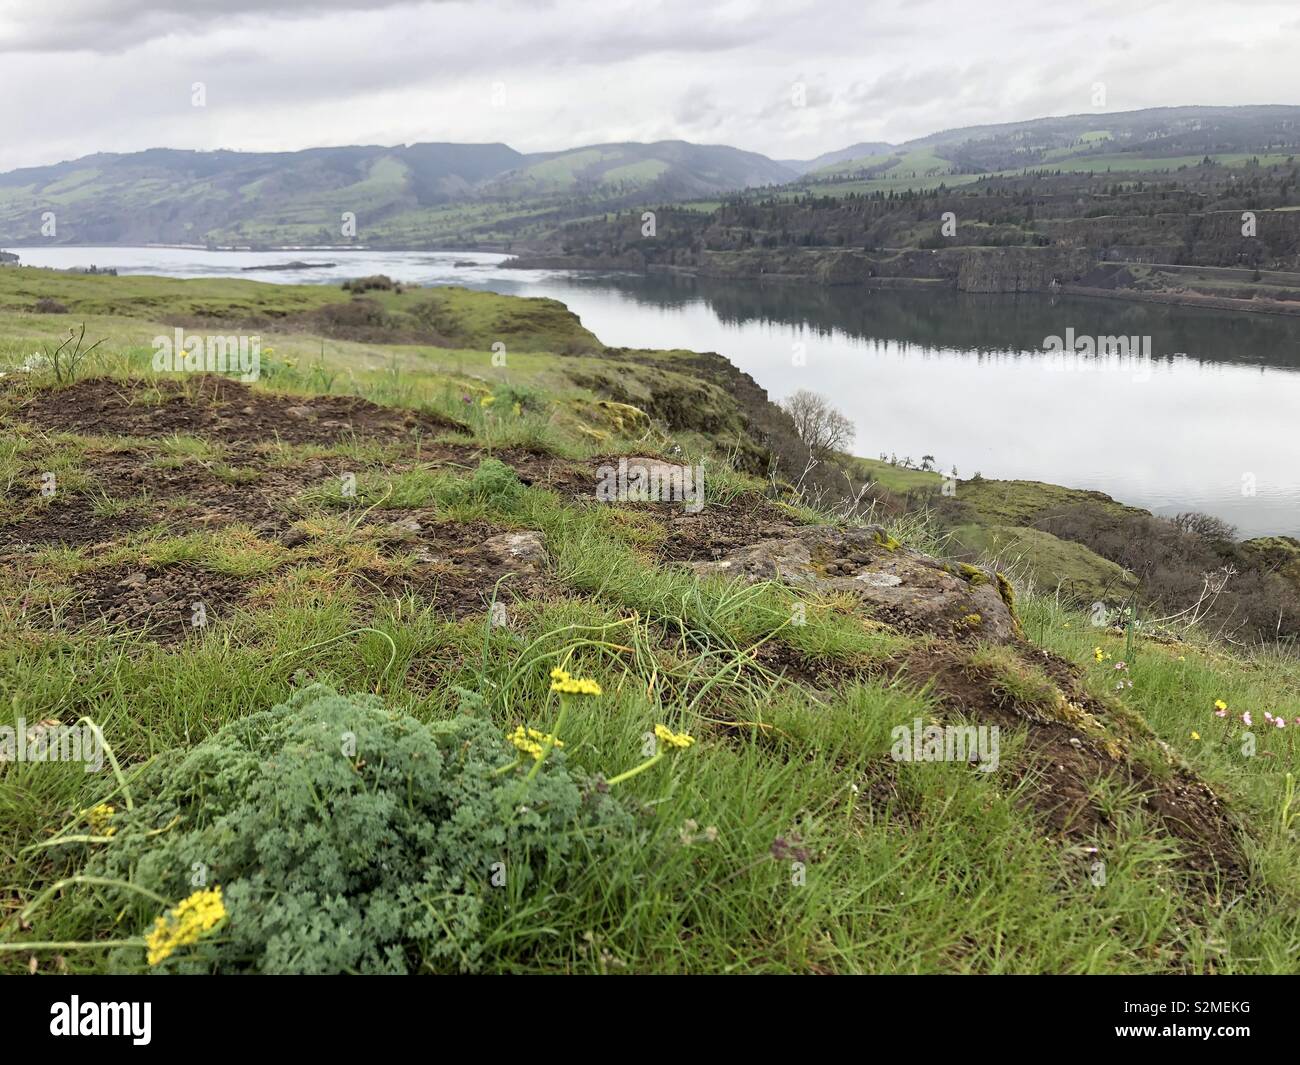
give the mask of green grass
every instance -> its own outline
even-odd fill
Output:
[[[1013,526],[1030,526],[1046,512],[1068,506],[1089,503],[1117,513],[1135,513],[1135,509],[1119,503],[1099,492],[1064,487],[1041,482],[1014,480],[980,479],[960,481],[956,494],[961,501],[972,506],[983,521],[989,524]]]
[[[577,335],[504,298],[456,292],[446,308],[460,334],[485,340],[502,321],[533,322],[534,346],[493,367],[488,348],[378,345],[274,335],[278,370],[257,388],[298,394],[358,392],[377,402],[456,411],[469,430],[445,438],[478,457],[354,439],[329,446],[270,443],[258,450],[182,435],[130,441],[145,463],[209,469],[223,485],[256,490],[257,476],[325,460],[323,480],[278,500],[302,542],[233,522],[213,529],[153,522],[156,499],[108,493],[94,478],[95,457],[123,440],[16,430],[0,443],[0,489],[26,483],[35,469],[88,474],[66,488],[105,520],[138,513],[152,524],[94,550],[49,546],[0,571],[0,721],[94,718],[111,744],[123,776],[56,762],[0,766],[0,971],[144,971],[142,951],[108,952],[95,944],[137,932],[150,911],[122,914],[95,885],[49,886],[80,871],[94,843],[60,841],[85,831],[85,811],[101,801],[121,807],[149,760],[166,759],[311,681],[370,693],[430,724],[468,710],[500,727],[555,727],[558,711],[547,677],[557,664],[600,681],[604,695],[576,703],[561,727],[568,763],[611,778],[642,763],[645,734],[659,723],[695,736],[696,745],[617,786],[642,812],[636,836],[602,861],[551,868],[489,900],[482,967],[490,972],[1141,973],[1295,972],[1300,941],[1298,801],[1287,797],[1299,769],[1295,729],[1256,730],[1256,753],[1242,754],[1242,710],[1300,716],[1300,660],[1280,653],[1250,653],[1189,634],[1182,643],[1119,635],[1044,594],[1022,591],[1018,605],[1030,647],[987,647],[906,633],[864,615],[851,599],[805,595],[780,584],[704,580],[655,556],[667,532],[654,509],[595,505],[557,488],[518,484],[482,458],[523,441],[545,444],[555,462],[681,444],[685,460],[724,465],[731,432],[622,433],[607,417],[605,373],[636,403],[670,379],[728,426],[743,424],[727,395],[692,374],[687,353],[639,353],[626,363],[556,352]],[[1076,662],[1124,756],[1164,780],[1185,763],[1217,792],[1244,829],[1245,879],[1232,885],[1196,879],[1181,862],[1182,846],[1119,780],[1097,779],[1091,800],[1110,820],[1087,839],[1060,837],[1035,810],[1032,720],[1067,712],[1034,646]],[[515,599],[508,579],[496,589],[509,624],[493,628],[482,606],[456,621],[424,589],[401,595],[381,582],[413,572],[408,544],[389,543],[392,508],[433,520],[539,530],[547,549],[548,594]],[[96,575],[161,567],[237,584],[245,595],[203,630],[160,639],[89,625],[50,623]],[[954,710],[902,662],[956,665],[1025,715],[1002,735],[1002,772],[983,774],[964,764],[894,762],[890,729],[916,720],[979,720],[977,705]],[[1029,482],[962,481],[957,492],[989,526],[1018,525],[1073,495]],[[104,301],[104,333],[126,338],[166,301],[136,278],[101,286],[50,277],[70,299]],[[705,518],[764,490],[762,483],[732,470],[711,478]],[[259,285],[186,282],[181,298],[199,307],[234,297],[273,306]],[[0,289],[0,335],[32,339],[46,324],[13,307],[14,289]],[[937,487],[939,476],[861,460],[891,491]],[[117,374],[147,374],[147,361],[115,339],[103,362]],[[1010,557],[1025,542],[1025,529],[991,530],[989,546]],[[934,548],[915,518],[890,530],[910,545]],[[338,495],[337,467],[357,473],[357,499]],[[1057,541],[1061,570],[1082,562]],[[1234,717],[1215,718],[1214,700],[1226,700]]]
[[[1082,602],[1103,601],[1112,603],[1127,598],[1137,582],[1132,574],[1078,543],[1064,540],[1042,530],[1014,526],[969,524],[956,526],[950,530],[954,546],[959,545],[981,557],[996,560],[997,568],[1016,575],[1020,581],[1030,581],[1043,592],[1050,594],[1060,589],[1061,594]]]

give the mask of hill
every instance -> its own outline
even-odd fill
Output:
[[[689,199],[791,180],[796,173],[754,153],[677,141],[652,144],[608,144],[526,156],[502,144],[473,145],[428,143],[393,147],[359,146],[280,153],[205,152],[159,149],[121,155],[105,154],[0,175],[0,243],[178,243],[253,246],[359,243],[395,247],[506,242],[566,218],[639,199]],[[43,237],[41,227],[46,211],[54,215],[55,233]],[[355,215],[355,238],[343,233],[343,213]]]
[[[1091,113],[947,130],[920,137],[897,146],[869,144],[850,154],[835,153],[823,163],[810,165],[804,176],[813,182],[850,175],[878,177],[892,173],[931,178],[940,174],[987,174],[1020,171],[1041,167],[1082,169],[1139,170],[1168,168],[1209,157],[1289,155],[1300,149],[1300,107],[1284,105],[1156,108],[1127,112]]]
[[[571,222],[599,224],[608,212],[687,202],[704,214],[737,194],[750,203],[768,197],[894,195],[955,188],[980,180],[1020,176],[1035,190],[1045,174],[1160,174],[1185,170],[1206,160],[1230,168],[1282,164],[1300,149],[1300,107],[1270,106],[1222,108],[1194,107],[1078,115],[942,131],[898,145],[865,141],[806,160],[777,161],[738,148],[673,141],[599,144],[525,155],[503,144],[424,143],[402,146],[355,146],[274,153],[157,149],[125,154],[103,154],[0,174],[0,243],[178,243],[265,247],[358,243],[387,248],[473,247],[553,252],[558,230]],[[343,230],[344,212],[356,217],[354,237]],[[54,215],[54,232],[41,231],[47,213]]]
[[[779,456],[792,424],[753,382],[715,354],[604,348],[562,305],[452,289],[363,290],[68,275],[9,267],[0,272],[0,678],[13,724],[31,743],[84,733],[83,760],[1,760],[0,968],[16,972],[937,972],[1185,973],[1294,972],[1300,935],[1294,728],[1300,726],[1300,667],[1290,651],[1223,644],[1197,628],[1103,619],[986,564],[950,559],[921,519],[882,503],[873,518],[815,509],[788,484]],[[148,337],[238,329],[254,321],[262,349],[255,380],[158,366]],[[1077,494],[1047,486],[962,482],[963,521],[991,521],[996,550],[1016,523]],[[101,344],[82,362],[32,356],[72,323]],[[675,499],[610,486],[620,466],[645,470],[644,484],[694,486]],[[187,897],[203,928],[177,937],[167,915]],[[875,472],[909,489],[934,476],[881,465]],[[373,330],[360,340],[319,331],[341,321]],[[1259,545],[1289,565],[1294,544]]]

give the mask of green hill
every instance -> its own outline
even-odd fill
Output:
[[[1300,727],[1300,664],[1288,647],[1243,648],[1192,625],[1112,624],[1073,607],[1040,575],[1020,586],[988,561],[950,558],[923,519],[881,507],[882,525],[806,507],[775,450],[790,420],[720,355],[603,348],[562,305],[459,290],[334,290],[230,281],[92,277],[0,269],[0,835],[0,972],[1294,973],[1300,932],[1294,727]],[[1081,497],[1030,482],[960,484],[992,553],[1078,567],[1086,555],[1016,525]],[[155,368],[150,338],[182,326],[200,336],[256,321],[262,351],[256,380]],[[690,501],[606,489],[619,467],[696,477]],[[18,757],[17,727],[28,744],[76,735],[81,758]],[[71,322],[100,344],[82,361],[51,357]],[[877,469],[901,491],[923,487],[930,472]],[[1296,545],[1258,541],[1251,550],[1289,565]],[[320,329],[356,318],[373,330],[362,340]]]
[[[415,247],[438,243],[501,243],[605,205],[615,207],[635,199],[668,200],[715,195],[792,179],[794,172],[759,155],[723,147],[661,142],[654,144],[612,144],[525,156],[504,145],[421,144],[391,147],[362,146],[279,153],[203,152],[160,149],[120,155],[106,154],[0,175],[0,243],[190,243],[247,246],[355,243]],[[343,233],[343,213],[355,215],[356,237]],[[45,212],[54,214],[54,235],[41,235]]]

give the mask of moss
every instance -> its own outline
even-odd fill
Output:
[[[981,568],[967,563],[959,563],[958,570],[961,576],[973,587],[978,587],[988,583],[988,576]]]
[[[896,539],[882,530],[876,530],[873,534],[873,538],[878,545],[891,552],[895,551],[901,547],[901,542]]]
[[[1000,596],[1009,610],[1015,611],[1015,596],[1014,589],[1005,575],[1000,571],[995,574]]]
[[[1007,608],[1011,618],[1014,633],[1018,636],[1023,636],[1024,632],[1015,605],[1015,594],[1011,583],[1003,573],[999,571],[995,573],[999,595]]]

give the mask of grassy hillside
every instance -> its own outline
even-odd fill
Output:
[[[973,175],[1011,176],[1037,170],[1153,173],[1195,166],[1207,157],[1224,166],[1243,166],[1255,159],[1262,165],[1284,161],[1300,150],[1300,107],[1276,106],[1213,108],[1160,108],[1129,112],[1085,114],[943,131],[895,146],[866,145],[869,150],[810,168],[803,179],[833,194],[933,188],[934,177],[950,174],[949,187]]]
[[[537,234],[558,222],[627,203],[627,198],[690,199],[790,180],[796,172],[759,155],[725,147],[661,141],[653,144],[612,144],[525,155],[503,145],[421,144],[391,147],[353,147],[284,153],[198,152],[160,149],[122,155],[100,155],[0,175],[0,242],[139,243],[169,242],[248,246],[357,243],[393,247],[421,247],[433,244],[501,244]],[[342,213],[355,215],[356,235],[343,233]],[[56,229],[52,234],[41,231],[46,212],[54,214]]]
[[[1300,960],[1295,730],[1300,721],[1300,665],[1290,654],[1233,650],[1188,631],[1177,640],[1101,625],[980,565],[927,557],[945,548],[912,516],[878,527],[838,523],[735,468],[737,457],[766,446],[749,386],[692,353],[602,350],[563,308],[460,290],[344,293],[251,283],[95,278],[0,270],[0,694],[3,716],[47,730],[91,718],[113,751],[98,774],[72,762],[0,762],[0,966],[9,971],[970,972],[1185,973],[1294,972]],[[253,384],[151,371],[149,336],[206,314],[264,320],[262,377]],[[623,456],[704,466],[704,506],[595,499],[602,471]],[[915,724],[999,726],[997,760],[900,761],[893,729]],[[814,545],[806,581],[719,577],[719,563],[774,543]],[[360,341],[308,331],[304,315],[373,297],[393,318],[391,332]],[[32,355],[82,319],[102,347],[63,380]],[[1029,504],[991,487],[980,511],[1004,526]],[[186,937],[165,914],[185,897],[211,925]],[[438,312],[437,342],[406,333],[426,305]],[[505,362],[492,359],[493,335],[514,324]],[[79,315],[34,309],[32,297],[54,299]],[[909,596],[886,605],[894,574]],[[836,557],[815,546],[854,542]]]

